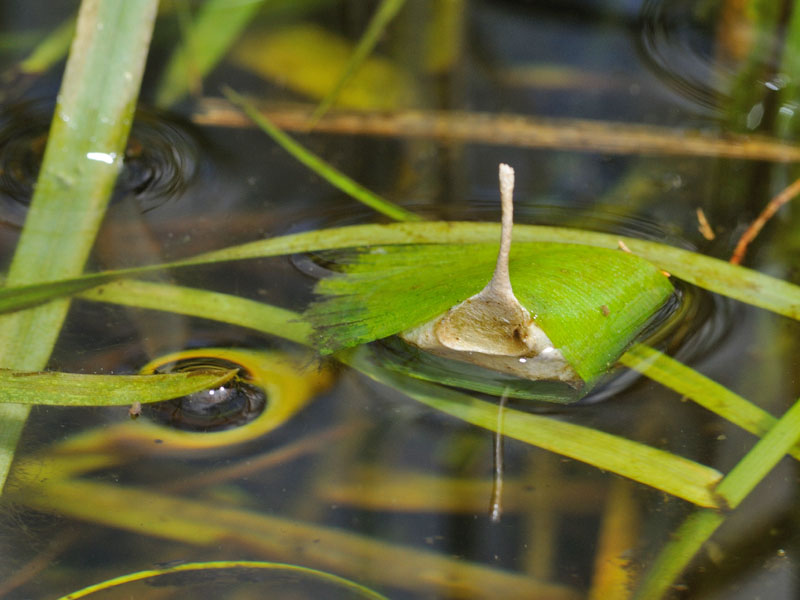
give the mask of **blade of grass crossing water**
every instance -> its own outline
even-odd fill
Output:
[[[150,581],[158,576],[189,572],[198,572],[204,575],[213,570],[261,570],[274,571],[287,577],[298,580],[305,578],[312,580],[317,580],[333,588],[339,588],[346,591],[348,596],[354,598],[365,598],[373,600],[388,600],[386,597],[363,585],[327,572],[298,565],[258,561],[214,561],[206,562],[186,563],[174,566],[137,572],[118,577],[78,590],[60,598],[59,600],[74,600],[85,597],[99,591],[107,590],[127,583],[144,580]]]
[[[716,501],[710,490],[722,476],[718,471],[687,459],[610,434],[540,416],[508,410],[504,424],[504,434],[528,443],[625,476],[703,506],[716,506]],[[119,281],[82,294],[82,298],[157,309],[167,309],[189,315],[213,319],[254,329],[268,334],[283,336],[302,344],[308,344],[309,327],[297,313],[248,300],[220,293],[146,282]],[[443,387],[397,375],[377,366],[357,351],[338,354],[337,358],[369,376],[403,391],[417,400],[453,416],[492,430],[497,424],[497,407]]]
[[[176,398],[211,388],[217,388],[225,384],[237,373],[236,369],[215,372],[203,371],[147,375],[101,375],[58,372],[22,372],[0,369],[0,403],[22,403],[30,405],[77,406],[112,406],[154,402]]]
[[[30,75],[37,75],[45,72],[66,56],[75,31],[76,20],[74,16],[64,21],[42,40],[28,56],[19,63],[20,72]]]
[[[80,274],[92,245],[119,170],[133,115],[157,8],[157,0],[127,0],[123,2],[105,2],[101,0],[84,0],[80,7],[74,40],[71,48],[41,169],[25,225],[10,267],[6,285],[13,286],[70,277]],[[60,300],[40,307],[0,318],[0,367],[35,371],[45,367],[68,308],[68,300]],[[17,405],[0,406],[0,488],[5,482],[15,447],[28,413],[28,407]]]
[[[406,0],[382,0],[368,26],[335,86],[322,100],[315,110],[310,119],[312,128],[336,102],[342,89],[346,86],[372,51],[387,26],[400,10],[404,4]]]
[[[619,359],[620,363],[637,371],[688,398],[712,412],[753,434],[760,437],[766,434],[778,420],[767,412],[726,388],[689,367],[650,347],[640,344],[631,348]],[[790,454],[800,460],[800,447],[790,449]]]
[[[279,145],[295,158],[331,184],[363,204],[393,219],[400,221],[409,221],[420,220],[419,216],[382,198],[342,173],[317,156],[310,152],[289,136],[276,127],[253,106],[250,102],[230,88],[225,88],[224,93],[231,102],[238,106],[266,133]]]
[[[307,252],[377,245],[408,244],[438,244],[496,242],[499,235],[499,225],[486,223],[451,222],[418,222],[381,225],[360,225],[306,232],[251,242],[206,253],[175,262],[116,271],[91,274],[56,282],[30,285],[16,285],[0,289],[0,312],[8,312],[35,305],[57,297],[68,295],[117,279],[164,269]],[[635,253],[675,276],[703,288],[800,321],[800,287],[759,272],[686,250],[644,240],[574,229],[526,225],[514,225],[514,246],[527,242],[574,243],[615,249],[621,239]]]
[[[800,400],[798,400],[770,430],[724,478],[716,488],[715,493],[730,509],[736,508],[800,439]],[[635,595],[636,600],[656,600],[662,597],[691,561],[702,546],[725,520],[725,513],[708,510],[701,510],[687,518],[662,551],[644,578]]]
[[[173,285],[131,280],[120,280],[80,294],[83,299],[156,310],[165,310],[191,316],[213,320],[249,328],[270,335],[278,336],[306,346],[310,337],[311,327],[297,313],[261,302],[222,293]]]
[[[195,81],[199,83],[218,63],[264,3],[264,0],[206,0],[184,33],[183,43],[175,50],[166,67],[156,95],[156,104],[166,108],[178,101],[192,88]]]

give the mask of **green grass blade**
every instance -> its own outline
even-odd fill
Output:
[[[20,72],[29,75],[36,75],[44,73],[67,55],[75,31],[76,21],[74,16],[67,19],[57,27],[42,40],[26,58],[20,62],[19,67]]]
[[[724,478],[716,488],[716,494],[727,508],[735,508],[762,480],[800,438],[800,400],[798,400],[769,431]],[[635,595],[638,600],[655,600],[661,598],[711,535],[724,521],[725,515],[715,511],[702,510],[690,516],[672,537],[645,576]]]
[[[109,406],[128,405],[135,402],[146,403],[157,402],[223,386],[237,373],[236,369],[223,371],[202,371],[149,375],[110,375],[80,374],[60,372],[23,372],[0,369],[0,403],[10,403],[32,405],[71,406]]]
[[[311,328],[298,313],[263,303],[223,293],[171,285],[131,280],[121,280],[86,292],[80,297],[88,300],[106,302],[155,310],[166,310],[177,313],[245,327],[302,344],[308,344]]]
[[[511,282],[516,296],[584,381],[589,382],[608,370],[650,317],[674,290],[669,280],[651,263],[621,251],[573,244],[539,243],[517,244],[511,250],[510,266]],[[342,260],[343,273],[321,281],[314,290],[323,298],[314,303],[306,314],[318,333],[315,346],[325,353],[387,337],[428,321],[479,291],[492,276],[497,253],[497,244],[373,246],[369,252],[345,254]]]
[[[757,436],[763,437],[775,424],[778,420],[767,412],[726,388],[689,367],[650,347],[639,344],[629,349],[620,359],[619,363],[634,369],[691,400],[736,425]],[[790,449],[790,454],[800,460],[800,446]]]
[[[72,277],[81,272],[102,218],[120,166],[135,106],[157,8],[157,0],[132,0],[124,2],[104,2],[100,0],[83,0],[79,12],[75,37],[70,52],[42,165],[24,227],[6,279],[7,287]],[[68,308],[68,300],[60,300],[30,310],[0,317],[0,367],[24,370],[40,370],[45,366]],[[0,489],[6,480],[14,449],[28,414],[28,406],[4,405],[0,410],[0,429],[3,433],[0,451]]]
[[[296,159],[334,186],[365,205],[393,219],[400,221],[409,221],[420,220],[419,216],[382,198],[345,175],[303,147],[293,139],[275,126],[265,117],[249,102],[243,97],[228,87],[224,92],[228,99],[243,110],[257,125],[279,145]]]
[[[60,598],[59,600],[73,600],[85,597],[96,592],[110,589],[127,583],[145,580],[149,581],[162,575],[168,575],[176,573],[198,572],[202,574],[209,571],[232,569],[239,571],[244,570],[255,570],[274,571],[280,577],[287,577],[293,580],[300,580],[304,577],[325,583],[348,592],[348,597],[359,598],[367,598],[373,600],[388,600],[386,597],[363,585],[327,572],[298,565],[260,561],[234,560],[236,561],[216,561],[185,563],[174,566],[131,573],[83,588]]]
[[[505,422],[505,434],[528,443],[625,476],[703,506],[716,506],[711,489],[721,476],[717,471],[689,460],[606,433],[540,416],[509,410]],[[119,281],[81,295],[85,299],[156,309],[173,311],[243,326],[305,344],[309,331],[299,314],[229,295],[162,284],[132,281]],[[368,351],[339,353],[337,358],[381,382],[388,384],[435,408],[479,426],[495,429],[497,421],[497,406],[445,388],[399,375],[376,366]]]
[[[689,501],[700,506],[717,507],[718,503],[712,491],[722,476],[714,469],[675,455],[604,432],[543,416],[507,409],[504,418],[504,435],[623,476]],[[400,390],[416,400],[464,421],[494,431],[497,426],[497,405],[476,399],[461,393],[422,381],[398,376],[369,361],[369,353],[357,350],[340,353],[336,357],[375,380]]]
[[[313,113],[310,118],[312,128],[336,102],[341,92],[353,77],[373,50],[389,23],[393,20],[404,4],[406,0],[382,0],[344,69],[334,87],[326,94]]]
[[[0,312],[7,312],[64,295],[67,284],[74,287],[70,293],[116,279],[164,269],[307,252],[369,246],[373,245],[495,243],[499,237],[499,225],[487,223],[453,222],[421,222],[380,225],[360,225],[306,232],[262,240],[226,248],[170,263],[89,275],[58,282],[27,286],[0,287]],[[636,254],[680,278],[717,293],[800,321],[800,287],[744,267],[732,265],[721,260],[655,242],[582,230],[528,225],[514,225],[514,247],[529,242],[551,242],[581,244],[615,249],[620,239]]]
[[[174,52],[167,64],[156,94],[156,105],[167,108],[182,98],[190,89],[194,80],[200,81],[215,67],[264,3],[264,0],[206,0],[200,8],[195,19],[191,22],[182,44]]]

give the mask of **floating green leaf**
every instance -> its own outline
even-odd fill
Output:
[[[59,372],[22,372],[0,368],[0,403],[37,405],[80,406],[108,406],[127,405],[135,402],[146,403],[157,402],[223,386],[236,374],[236,370],[193,371],[195,372],[146,375],[121,375],[83,374]]]
[[[511,282],[518,299],[584,381],[591,381],[610,367],[651,316],[673,291],[669,280],[652,264],[625,252],[572,244],[530,243],[514,245],[510,260]],[[306,315],[318,331],[317,344],[321,352],[325,353],[391,336],[429,320],[479,291],[492,275],[497,248],[494,244],[376,246],[363,253],[349,253],[342,261],[343,274],[322,280],[315,289],[324,298],[311,306]]]

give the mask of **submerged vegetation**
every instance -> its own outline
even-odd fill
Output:
[[[661,598],[684,576],[711,590],[718,584],[689,569],[717,530],[742,514],[742,505],[785,457],[800,459],[800,401],[788,375],[798,355],[793,336],[761,339],[767,359],[748,348],[743,359],[761,365],[781,346],[787,347],[765,384],[755,383],[747,395],[736,380],[719,383],[684,360],[694,324],[685,318],[694,294],[725,296],[741,311],[793,323],[800,320],[798,273],[738,266],[760,227],[793,197],[791,166],[800,153],[780,107],[775,133],[737,137],[747,107],[746,130],[760,126],[771,104],[753,96],[752,72],[763,78],[765,28],[781,19],[755,1],[740,13],[722,1],[716,41],[721,56],[730,50],[723,13],[752,33],[725,106],[731,125],[719,134],[571,119],[521,119],[518,133],[509,114],[444,113],[423,83],[445,86],[464,57],[467,2],[371,2],[355,42],[322,23],[330,2],[182,2],[82,0],[77,18],[68,17],[8,72],[16,77],[3,98],[23,97],[65,57],[67,33],[73,39],[35,187],[0,293],[0,481],[7,511],[29,509],[171,541],[162,561],[193,559],[189,564],[150,569],[154,557],[128,559],[129,573],[86,588],[101,577],[72,576],[76,597],[157,577],[188,586],[176,573],[201,571],[208,581],[248,585],[254,570],[268,571],[275,586],[308,577],[312,598],[317,585],[364,598],[403,593],[446,597]],[[615,154],[718,157],[721,170],[741,168],[725,181],[738,198],[757,181],[754,163],[779,165],[768,196],[781,192],[727,262],[743,228],[730,216],[725,246],[713,246],[726,206],[702,224],[708,255],[680,241],[584,227],[574,210],[559,222],[531,226],[529,192],[518,183],[517,219],[511,244],[509,168],[500,167],[504,216],[464,221],[459,204],[446,207],[451,219],[430,218],[436,207],[378,194],[368,149],[359,170],[319,146],[315,135],[370,133],[406,140],[397,158],[376,160],[401,191],[433,149],[432,140],[447,140],[454,156],[472,142],[511,146],[518,178],[540,189],[526,174],[527,154],[543,147]],[[171,55],[162,65],[150,58],[156,88],[143,97],[230,136],[247,123],[252,143],[275,143],[292,157],[276,188],[290,198],[267,201],[242,217],[247,241],[204,244],[190,230],[175,251],[150,251],[156,236],[133,200],[158,174],[131,169],[145,148],[129,135],[155,22],[154,50]],[[452,512],[489,518],[509,559],[495,566],[483,550],[439,551],[436,527],[420,536],[381,537],[321,513],[342,503],[358,514]],[[581,484],[601,503],[594,566],[574,582],[558,574],[555,504],[583,506],[580,490],[569,495],[552,454],[595,467]],[[463,440],[447,448],[436,438],[420,448],[453,472],[470,468],[492,432],[493,483],[477,468],[467,480],[412,471],[394,455],[381,462],[379,436],[420,423],[401,416],[413,401],[440,414]],[[133,321],[138,338],[134,359],[116,357],[108,375],[80,345],[59,353],[82,309]],[[345,211],[374,210],[384,223],[310,225],[290,234],[272,219],[295,223],[303,212],[306,167],[327,195],[329,184],[347,195]],[[23,430],[32,406],[94,406],[106,423],[86,422],[28,446]],[[705,409],[718,434],[701,432],[692,444],[680,438],[688,408],[640,383],[635,410],[624,396],[635,372]],[[300,485],[280,471],[274,483],[261,470],[316,456],[310,492],[260,505],[264,489]],[[661,201],[636,162],[612,192],[624,197],[616,207],[634,216]],[[256,102],[236,91],[257,76],[312,102],[291,105]],[[319,279],[314,286],[282,282],[280,266],[266,278],[256,272],[277,256]],[[637,539],[643,502],[664,513],[660,546]],[[722,442],[738,428],[757,437],[720,462],[707,447],[709,437]],[[141,245],[123,260],[103,259],[121,222]],[[541,525],[511,537],[497,517],[501,503]],[[306,435],[311,401],[334,395],[319,420],[336,425]],[[510,461],[537,462],[521,474],[504,470],[503,437],[521,442]],[[560,356],[559,374],[533,375],[529,364],[546,355]],[[573,86],[568,72],[551,79],[535,71],[535,85]],[[787,53],[791,48],[799,6],[788,2]],[[235,220],[223,211],[195,214],[224,228]],[[559,499],[525,500],[541,480]],[[798,257],[795,227],[784,242],[788,265]],[[372,480],[398,484],[384,499],[370,489]],[[0,593],[32,583],[24,568]],[[159,28],[178,27],[181,42],[166,44]],[[54,555],[67,552],[78,538],[53,540]],[[642,419],[615,424],[611,416],[627,409]],[[645,1],[642,14],[660,15],[667,5]],[[715,568],[724,573],[727,553],[716,549]],[[412,24],[430,23],[420,41]],[[242,561],[242,553],[281,562]],[[237,69],[229,78],[220,65],[226,59]],[[448,497],[423,496],[440,485]],[[194,274],[216,272],[205,286]],[[108,413],[119,404],[131,405],[128,413]],[[794,103],[786,85],[781,108]],[[304,134],[304,141],[291,138],[283,128]],[[375,461],[360,462],[362,446]],[[486,119],[498,134],[487,140]],[[600,213],[612,194],[592,206]],[[284,159],[277,151],[257,161]]]

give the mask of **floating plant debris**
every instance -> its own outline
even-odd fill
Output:
[[[586,391],[599,376],[606,373],[673,292],[672,283],[654,265],[630,253],[582,245],[545,242],[518,243],[511,248],[511,197],[514,171],[501,165],[502,196],[507,199],[499,255],[495,244],[434,244],[371,247],[364,251],[332,252],[324,256],[341,272],[319,282],[314,290],[322,297],[305,314],[316,329],[315,344],[323,354],[399,334],[403,339],[431,353],[531,380],[561,381]],[[481,291],[481,284],[491,277],[491,282]]]

